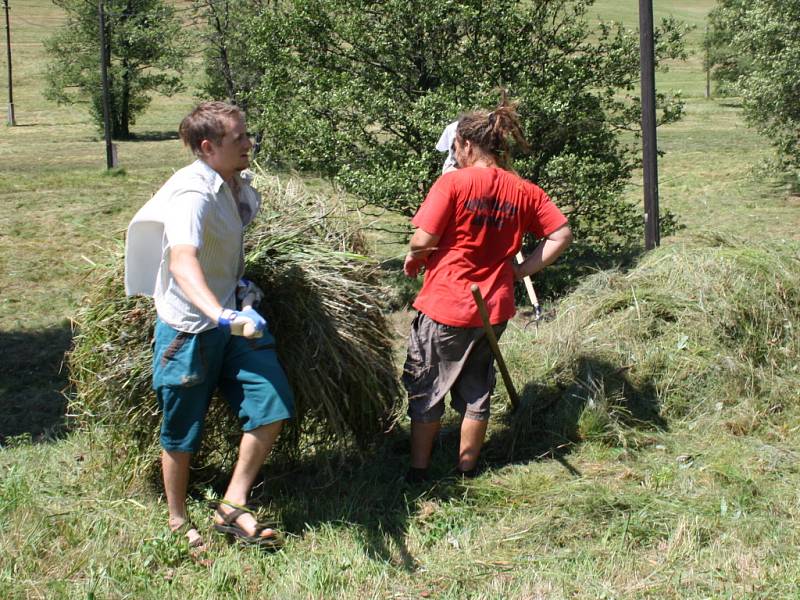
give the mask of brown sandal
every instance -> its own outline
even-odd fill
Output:
[[[270,550],[277,550],[282,547],[283,542],[278,532],[270,527],[267,523],[256,522],[254,535],[250,535],[240,526],[236,522],[238,518],[244,514],[250,514],[256,517],[255,512],[249,508],[234,504],[224,500],[217,503],[215,509],[217,514],[222,519],[222,523],[215,522],[213,526],[215,530],[226,535],[240,543],[247,546],[255,546]],[[233,509],[228,513],[220,509],[223,504]],[[272,532],[267,535],[261,535],[267,531]]]

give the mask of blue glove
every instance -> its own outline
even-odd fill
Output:
[[[255,329],[258,332],[262,332],[266,328],[267,324],[266,320],[257,312],[251,308],[247,308],[249,309],[242,310],[238,312],[238,316],[246,318],[250,320],[254,323]]]
[[[228,309],[223,309],[217,319],[218,323],[218,327],[223,330],[230,331],[232,323],[239,317],[239,313],[236,311]]]

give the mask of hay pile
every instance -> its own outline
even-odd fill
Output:
[[[277,178],[259,174],[254,182],[264,198],[261,213],[246,235],[246,275],[260,286],[266,295],[260,308],[277,340],[278,352],[296,396],[297,418],[282,433],[277,450],[291,455],[333,445],[365,444],[393,418],[399,389],[392,352],[392,337],[382,309],[386,291],[377,282],[375,264],[364,256],[365,240],[340,199],[311,194],[298,179],[282,184]],[[76,315],[77,334],[67,360],[74,389],[68,412],[79,426],[100,423],[110,425],[124,444],[132,442],[142,451],[155,451],[160,418],[150,385],[152,353],[150,346],[155,316],[151,298],[127,298],[124,293],[122,256],[120,252],[108,268],[97,268],[95,284]],[[241,430],[224,402],[216,397],[207,418],[203,445],[195,462],[227,468],[234,459]]]
[[[708,417],[710,423],[725,413],[732,428],[753,426],[797,404],[800,397],[800,247],[796,242],[756,242],[706,235],[651,251],[630,272],[604,271],[589,278],[559,304],[557,318],[535,329],[510,326],[502,340],[513,379],[521,386],[531,412],[521,415],[520,440],[534,431],[553,432],[557,443],[600,436],[615,445],[639,444],[636,433]]]

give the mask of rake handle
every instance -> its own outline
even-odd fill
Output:
[[[487,339],[497,363],[513,409],[516,410],[519,405],[519,398],[516,391],[499,348],[496,336],[490,322],[487,308],[479,288],[475,283],[471,287],[471,291],[479,312]]]
[[[537,296],[530,276],[524,276],[523,281],[532,305],[534,309],[535,319],[538,320],[541,316],[541,310]],[[524,261],[524,257],[521,251],[516,254],[516,260],[521,265]]]

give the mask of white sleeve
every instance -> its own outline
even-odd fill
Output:
[[[436,150],[440,152],[450,152],[454,140],[455,140],[458,121],[454,121],[447,126],[443,131],[436,145]]]
[[[166,213],[164,219],[164,228],[168,246],[183,245],[189,245],[200,249],[203,244],[203,232],[205,219],[209,205],[206,195],[198,191],[183,191],[170,198],[167,202]]]

